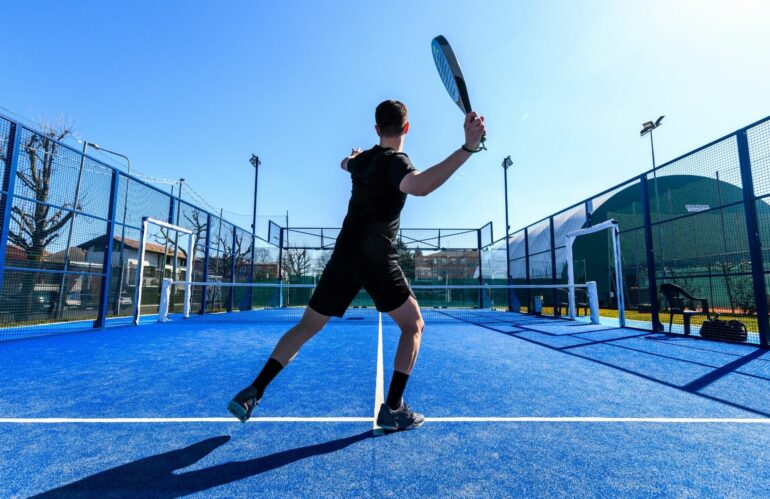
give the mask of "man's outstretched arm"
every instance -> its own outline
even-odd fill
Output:
[[[350,155],[344,158],[341,162],[341,168],[346,171],[348,171],[348,170],[347,166],[349,161],[359,155],[362,151],[362,149],[358,148],[353,148]]]
[[[468,159],[473,154],[460,148],[451,154],[444,160],[422,172],[411,172],[402,179],[399,188],[403,193],[419,196],[424,196],[430,194],[448,180]],[[478,116],[475,112],[467,113],[464,123],[465,137],[465,147],[473,150],[478,149],[481,139],[486,133],[483,116]]]

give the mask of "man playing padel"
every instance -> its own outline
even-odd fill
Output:
[[[398,263],[395,244],[400,222],[400,214],[408,195],[424,196],[434,191],[456,172],[478,148],[485,133],[484,117],[472,112],[467,114],[464,121],[465,143],[441,162],[422,172],[416,170],[403,150],[404,140],[409,128],[406,105],[398,101],[388,100],[378,105],[375,114],[377,132],[381,142],[368,150],[354,149],[350,155],[342,160],[341,167],[351,174],[352,191],[347,214],[330,260],[327,264],[299,323],[283,335],[256,379],[234,397],[227,409],[242,422],[246,422],[261,399],[266,387],[297,354],[302,346],[326,325],[332,315],[341,318],[362,286],[372,298],[378,311],[389,315],[400,328],[401,334],[394,362],[394,371],[385,403],[381,405],[377,420],[378,426],[390,430],[412,429],[422,425],[425,417],[412,411],[403,401],[403,394],[418,355],[424,324],[417,301]]]

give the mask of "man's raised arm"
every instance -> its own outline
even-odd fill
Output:
[[[424,196],[430,194],[448,180],[467,160],[473,154],[467,150],[474,151],[478,149],[482,138],[486,133],[483,116],[478,116],[475,112],[467,113],[464,123],[465,141],[463,147],[456,150],[444,160],[422,172],[411,172],[403,178],[399,186],[401,192],[417,196]]]

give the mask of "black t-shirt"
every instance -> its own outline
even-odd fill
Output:
[[[347,253],[360,256],[374,262],[383,263],[397,258],[395,244],[400,222],[400,214],[406,200],[407,195],[399,190],[399,185],[404,176],[415,169],[407,155],[390,148],[384,148],[377,145],[349,161],[347,166],[352,178],[352,192],[346,217],[336,243],[336,248]]]

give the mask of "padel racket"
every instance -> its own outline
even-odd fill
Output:
[[[451,98],[464,114],[471,112],[472,110],[464,77],[458,61],[449,43],[444,36],[440,35],[433,39],[431,45],[434,61],[440,77]],[[485,149],[484,143],[486,138],[482,136],[481,148]]]

